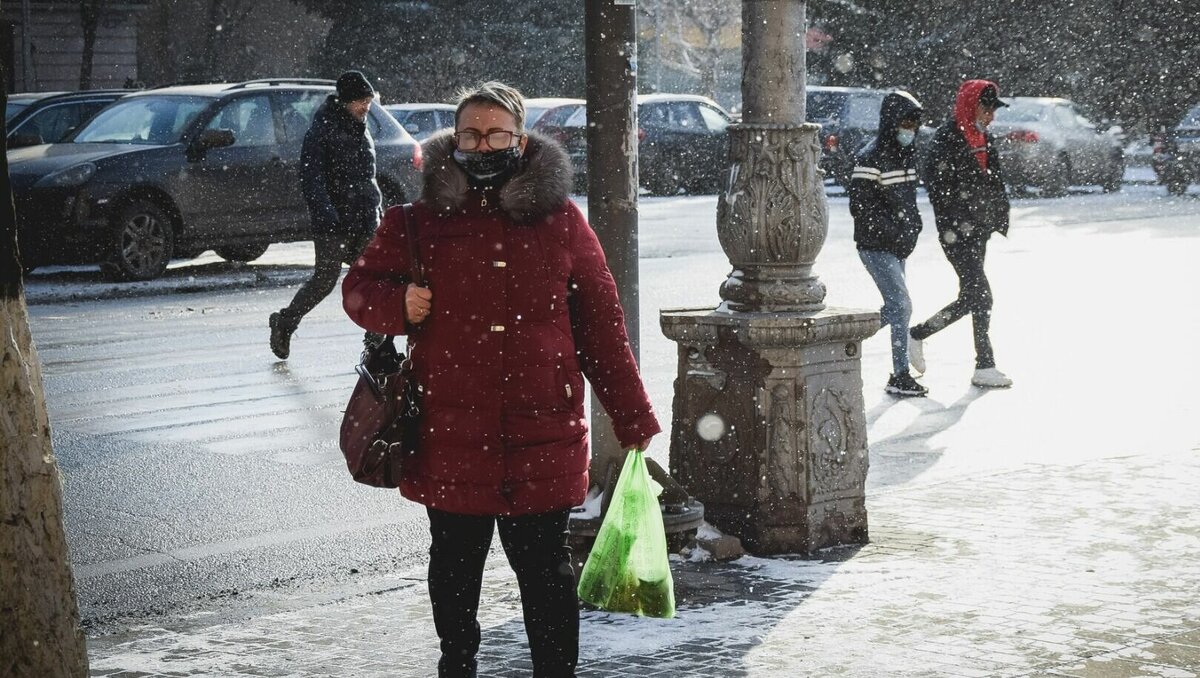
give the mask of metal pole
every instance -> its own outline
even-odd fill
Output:
[[[633,0],[585,0],[585,46],[587,113],[587,163],[589,220],[599,239],[616,283],[625,314],[626,329],[635,358],[639,356],[639,341],[636,100],[636,36]],[[612,432],[611,422],[596,398],[592,398],[591,410],[592,432],[592,481],[603,484],[609,463],[623,461],[622,450]]]

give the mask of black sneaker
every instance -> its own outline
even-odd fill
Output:
[[[286,315],[282,312],[277,312],[270,315],[269,324],[271,330],[270,345],[272,351],[280,360],[286,360],[290,353],[290,339],[299,324],[298,320]]]
[[[892,394],[904,397],[923,397],[927,395],[928,389],[916,381],[908,371],[900,374],[893,374],[889,379],[885,389],[886,392]]]

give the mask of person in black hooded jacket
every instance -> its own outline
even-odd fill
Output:
[[[956,299],[922,323],[913,326],[910,331],[910,362],[918,372],[925,372],[924,340],[968,314],[972,317],[976,364],[971,382],[977,386],[991,388],[1010,387],[1013,381],[996,367],[989,333],[993,294],[983,268],[987,243],[993,233],[1008,234],[1010,208],[1002,177],[999,155],[987,130],[996,109],[1007,105],[999,98],[996,84],[986,80],[969,80],[962,84],[957,95],[953,117],[940,126],[932,140],[924,177],[943,251],[959,280],[959,293]]]
[[[848,188],[851,212],[854,219],[854,237],[860,258],[880,290],[884,303],[880,313],[883,325],[891,328],[893,371],[885,391],[902,396],[925,396],[928,390],[913,378],[909,371],[909,322],[913,308],[905,281],[905,261],[914,249],[923,224],[916,203],[917,178],[914,143],[923,115],[921,104],[908,92],[896,91],[886,95],[881,105],[878,135],[858,153]]]
[[[330,95],[317,111],[303,142],[300,166],[301,190],[312,219],[315,260],[314,274],[298,291],[289,305],[269,317],[271,350],[279,359],[286,359],[290,352],[290,341],[302,318],[331,293],[337,282],[343,263],[352,264],[371,240],[380,222],[382,211],[382,195],[376,180],[376,154],[373,140],[366,126],[366,118],[376,92],[363,74],[357,71],[349,71],[338,77],[336,94]]]

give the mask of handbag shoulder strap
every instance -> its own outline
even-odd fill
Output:
[[[416,227],[412,203],[405,203],[402,207],[404,217],[410,256],[410,277],[411,281],[421,286],[427,287],[427,281],[425,280],[424,269],[421,259],[416,237]]]
[[[424,275],[424,269],[421,259],[416,237],[416,227],[412,203],[404,203],[402,207],[410,256],[410,280],[418,285],[428,287]],[[393,335],[386,335],[384,340],[377,346],[381,347],[387,344],[391,344],[394,350]],[[411,352],[412,344],[410,333],[409,338],[409,351]]]

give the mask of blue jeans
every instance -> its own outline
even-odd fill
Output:
[[[908,371],[909,359],[908,343],[912,304],[906,285],[905,270],[905,261],[888,252],[859,249],[859,256],[880,291],[884,302],[880,312],[882,324],[891,328],[893,374],[901,374]]]

